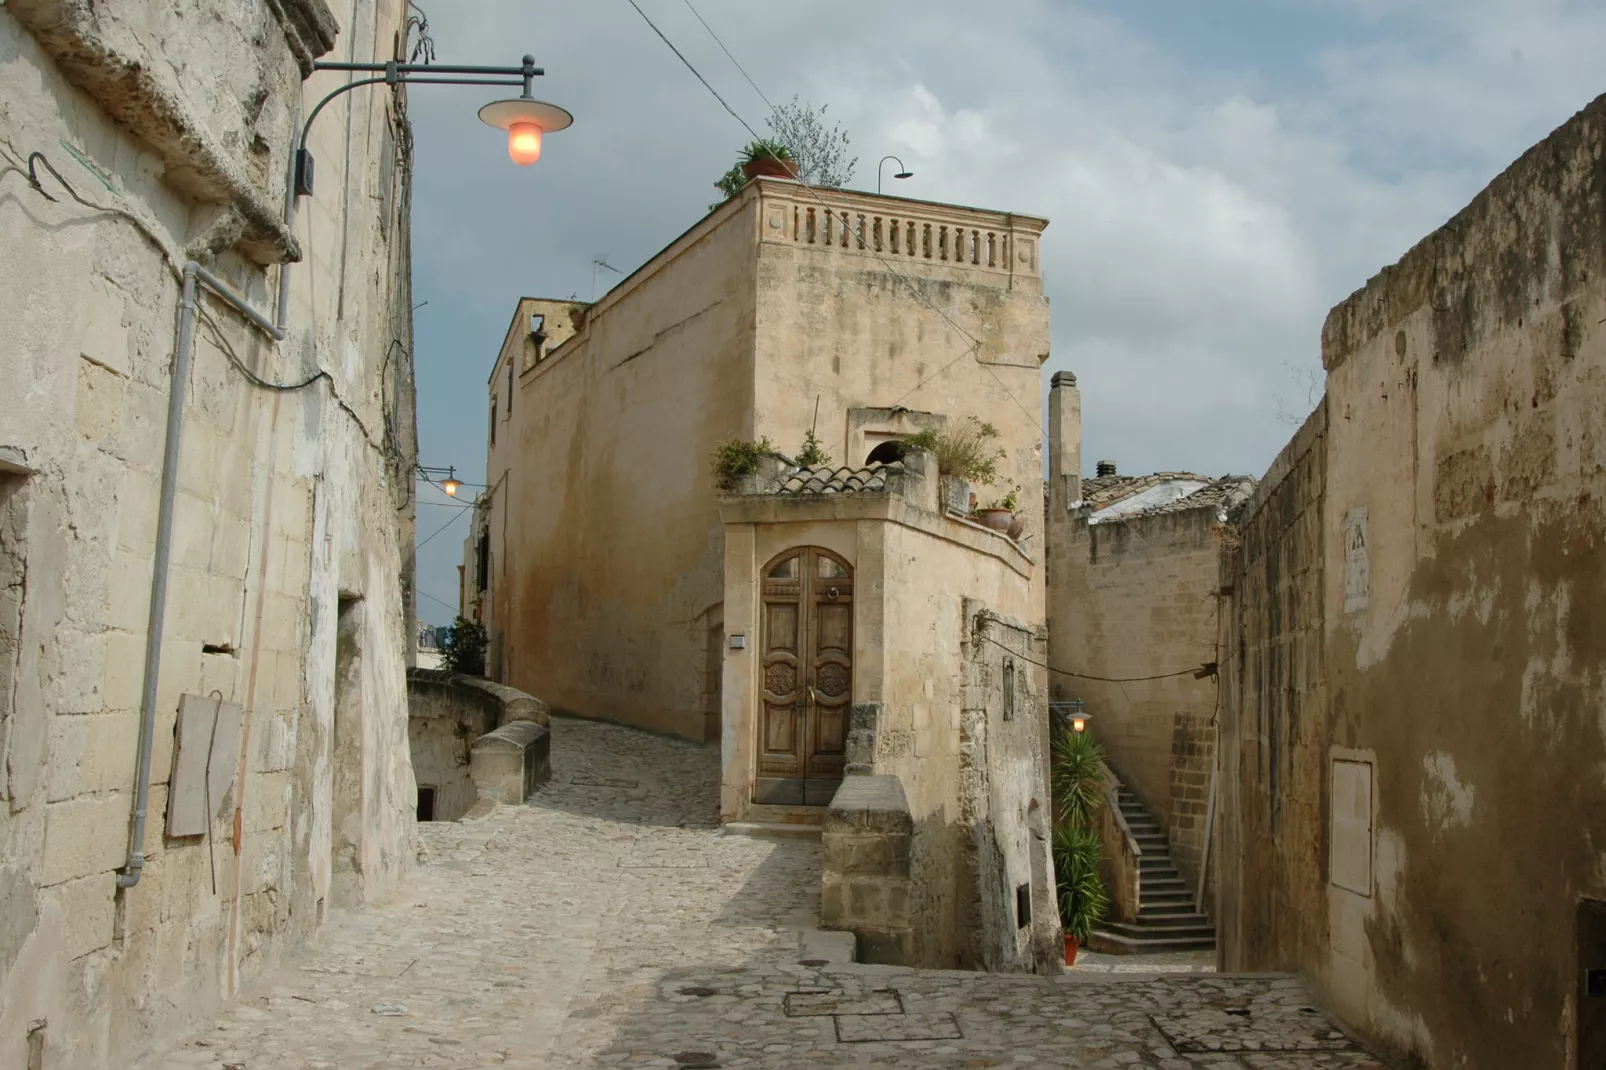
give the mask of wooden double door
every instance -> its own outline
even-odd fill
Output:
[[[841,558],[817,547],[801,547],[784,553],[765,567],[762,588],[760,740],[755,802],[774,805],[828,805],[842,779],[849,712],[852,704],[853,570]]]

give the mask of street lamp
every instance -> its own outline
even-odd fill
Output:
[[[436,483],[433,475],[445,474],[445,478],[440,480],[438,485],[449,496],[455,497],[458,489],[462,486],[464,482],[455,478],[455,466],[439,467],[416,465],[418,475],[427,482]]]
[[[1068,721],[1073,731],[1077,733],[1085,732],[1087,723],[1093,718],[1085,712],[1082,700],[1077,699],[1064,702],[1050,702],[1050,710]]]
[[[535,66],[533,55],[525,55],[520,66],[460,66],[398,63],[370,64],[317,61],[312,69],[377,74],[346,83],[326,95],[309,113],[296,145],[293,189],[296,196],[311,196],[313,189],[313,159],[306,145],[311,125],[323,108],[339,95],[361,86],[383,83],[391,86],[427,84],[513,86],[523,88],[520,97],[496,101],[483,107],[478,114],[483,122],[508,132],[510,159],[524,167],[539,160],[543,135],[567,128],[574,119],[565,109],[533,99],[531,93],[533,78],[544,75],[544,70]]]
[[[895,161],[900,169],[893,177],[897,179],[906,179],[913,177],[913,173],[907,169],[901,160],[895,156],[890,155],[883,158],[878,165],[878,177],[877,194],[881,194],[883,168],[885,163],[889,160]]]

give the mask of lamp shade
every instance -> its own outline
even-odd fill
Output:
[[[563,108],[529,98],[514,98],[488,103],[479,110],[479,118],[488,125],[507,131],[518,125],[529,125],[535,127],[544,134],[564,129],[573,124],[573,116]]]

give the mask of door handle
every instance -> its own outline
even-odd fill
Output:
[[[814,705],[816,701],[816,696],[814,687],[811,685],[807,687],[807,696],[809,705]]]

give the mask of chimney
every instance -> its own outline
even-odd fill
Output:
[[[1098,477],[1106,477],[1115,476],[1117,473],[1116,463],[1111,460],[1100,460],[1096,466],[1096,473]]]
[[[1082,494],[1080,469],[1081,417],[1080,395],[1075,375],[1067,370],[1053,374],[1049,399],[1049,459],[1051,499],[1056,512],[1063,512],[1071,502],[1080,500]]]

